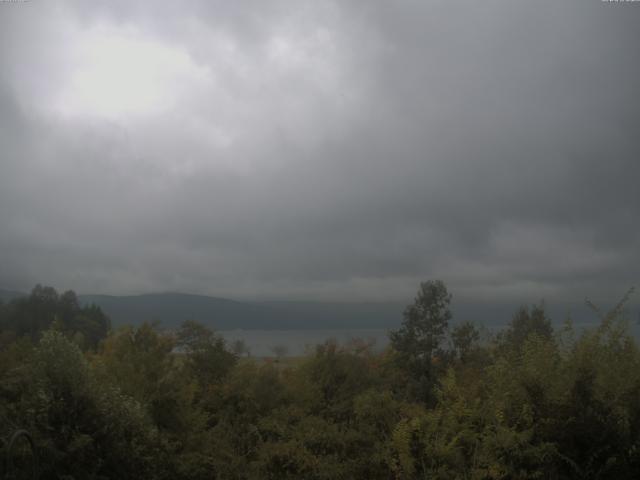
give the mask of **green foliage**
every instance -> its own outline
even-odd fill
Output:
[[[451,297],[442,281],[436,280],[422,283],[413,304],[407,307],[404,313],[404,320],[400,329],[391,333],[390,338],[395,350],[413,357],[428,357],[439,352],[448,328],[448,323],[452,316],[449,308]]]
[[[548,318],[544,309],[544,304],[532,306],[530,309],[523,306],[516,312],[506,330],[499,335],[498,341],[502,349],[516,354],[522,347],[531,335],[535,335],[544,339],[550,339],[553,335],[553,330],[550,319]]]
[[[34,340],[38,339],[40,334],[47,329],[52,328],[64,333],[67,337],[73,339],[82,349],[95,349],[101,340],[105,338],[110,328],[110,321],[100,308],[94,305],[81,307],[76,294],[72,291],[65,292],[60,295],[51,287],[45,287],[37,285],[28,297],[12,299],[7,305],[0,304],[0,330],[3,338],[11,339],[16,337],[27,336]]]
[[[398,366],[406,371],[407,376],[406,380],[410,395],[417,399],[429,403],[433,402],[433,392],[438,372],[438,359],[441,363],[445,360],[446,354],[442,347],[448,330],[448,325],[452,315],[449,307],[452,298],[443,282],[438,279],[421,283],[420,288],[413,304],[407,307],[404,313],[404,320],[399,330],[390,332],[391,343],[397,355]]]
[[[57,331],[45,332],[37,346],[26,351],[14,352],[14,363],[3,371],[1,396],[3,405],[1,418],[5,420],[5,429],[20,427],[28,429],[34,436],[40,458],[41,478],[122,478],[151,475],[157,467],[155,429],[139,404],[129,397],[122,395],[118,389],[97,382],[79,348]]]
[[[402,328],[392,334],[392,347],[377,354],[364,341],[342,346],[330,340],[295,362],[248,358],[229,352],[222,338],[196,322],[185,322],[177,332],[162,331],[154,324],[120,328],[84,354],[68,325],[79,323],[73,296],[39,288],[28,305],[9,304],[0,309],[4,323],[8,307],[38,313],[26,318],[54,318],[49,329],[34,335],[9,332],[0,345],[0,427],[4,433],[23,427],[32,432],[41,461],[41,479],[193,479],[242,480],[267,479],[547,479],[615,479],[640,477],[640,352],[619,307],[602,316],[599,327],[578,333],[569,321],[555,333],[542,307],[519,309],[510,325],[494,341],[480,342],[476,326],[467,322],[448,329],[450,296],[441,282],[423,283],[415,303],[407,309]],[[428,397],[415,394],[421,380],[427,379]]]
[[[186,366],[197,379],[201,387],[205,388],[220,381],[230,370],[235,364],[237,360],[237,354],[227,351],[224,339],[206,327],[194,321],[185,321],[178,330],[176,345],[186,353]]]
[[[475,325],[470,322],[465,322],[458,325],[453,328],[451,334],[452,346],[457,357],[461,360],[466,360],[477,346],[477,344],[480,338],[480,333]]]

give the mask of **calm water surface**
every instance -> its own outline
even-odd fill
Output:
[[[343,345],[355,339],[372,342],[374,351],[381,351],[389,344],[388,329],[317,329],[301,330],[234,330],[218,331],[230,344],[237,340],[243,340],[248,347],[252,356],[274,356],[273,347],[285,347],[287,356],[298,356],[313,350],[315,346],[331,339]],[[484,333],[483,337],[491,336],[506,326],[504,325],[493,325],[482,328]],[[586,328],[597,328],[597,322],[577,322],[573,325],[577,333]],[[640,326],[638,322],[630,322],[629,326],[632,334],[640,341]],[[562,325],[554,324],[554,329],[559,329]]]

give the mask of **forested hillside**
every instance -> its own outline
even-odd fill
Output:
[[[244,329],[307,329],[330,328],[384,328],[395,327],[398,321],[400,307],[394,303],[336,303],[314,302],[260,302],[238,301],[207,296],[178,293],[157,293],[152,294],[125,296],[91,295],[79,295],[80,302],[85,305],[96,304],[110,316],[114,325],[139,325],[147,321],[160,321],[164,327],[172,328],[177,326],[186,319],[194,320],[214,327],[219,330]]]
[[[591,330],[577,332],[569,321],[555,329],[542,305],[523,307],[515,312],[509,326],[491,337],[483,336],[472,322],[454,323],[450,309],[451,296],[442,281],[423,282],[413,303],[405,309],[401,327],[390,333],[391,347],[377,354],[363,341],[341,346],[327,341],[302,359],[250,358],[231,348],[212,330],[191,320],[169,333],[149,323],[113,329],[99,307],[80,306],[73,291],[60,294],[48,287],[36,287],[29,296],[0,305],[0,437],[22,428],[31,433],[38,459],[38,478],[47,479],[459,479],[623,479],[640,477],[640,350],[629,332],[623,306],[628,296],[608,314],[592,307],[599,324]],[[28,448],[14,462],[19,473],[26,474]]]
[[[174,328],[187,319],[194,320],[219,330],[248,329],[270,330],[279,329],[376,328],[395,328],[399,321],[402,304],[395,302],[322,302],[300,301],[239,301],[202,295],[179,293],[151,293],[149,294],[120,296],[112,295],[78,294],[76,299],[81,306],[96,305],[108,316],[114,326],[129,325],[140,325],[146,322],[160,322],[165,328]],[[27,297],[26,293],[4,290],[0,290],[0,301],[6,302],[18,298]]]

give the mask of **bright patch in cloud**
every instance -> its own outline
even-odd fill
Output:
[[[147,115],[156,114],[171,108],[179,101],[184,91],[197,82],[206,81],[208,73],[206,69],[194,64],[189,55],[183,50],[140,38],[134,35],[102,31],[92,32],[83,42],[78,50],[75,64],[57,102],[56,108],[65,114],[78,115],[92,115],[115,119],[130,115]]]

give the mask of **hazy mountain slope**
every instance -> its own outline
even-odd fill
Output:
[[[187,319],[197,320],[219,330],[234,329],[311,329],[334,328],[382,328],[395,327],[400,321],[401,306],[395,304],[377,303],[350,304],[311,302],[241,302],[205,296],[171,293],[129,296],[80,295],[80,299],[83,304],[94,303],[101,307],[112,320],[114,325],[127,324],[138,324],[144,321],[159,320],[164,326],[173,327]]]
[[[164,326],[173,327],[188,319],[196,320],[218,329],[232,328],[236,325],[256,324],[253,328],[260,328],[261,321],[274,320],[270,312],[265,312],[261,308],[233,301],[211,297],[185,294],[165,293],[167,294],[150,294],[131,296],[81,295],[79,300],[83,303],[94,303],[102,308],[112,320],[114,325],[127,324],[139,324],[145,321],[160,321]]]
[[[7,302],[15,298],[18,298],[26,295],[26,294],[19,292],[8,290],[6,290],[0,289],[0,301],[5,302]]]
[[[112,321],[113,325],[131,324],[136,325],[146,321],[159,320],[163,326],[174,327],[187,319],[193,319],[219,330],[248,329],[264,330],[279,329],[378,329],[397,328],[401,322],[403,309],[409,302],[370,302],[354,303],[290,301],[243,302],[207,296],[172,293],[161,293],[129,296],[89,295],[78,295],[82,304],[94,303],[102,308]],[[511,302],[456,302],[455,296],[452,305],[454,323],[467,320],[490,327],[506,325],[519,305]],[[555,325],[561,324],[569,313],[577,324],[598,322],[596,316],[582,304],[547,304],[548,311]],[[8,290],[0,290],[0,300],[6,302],[13,298],[24,296],[25,293]],[[636,330],[638,326],[635,320],[640,320],[637,304],[631,306],[628,316]],[[605,311],[611,305],[602,305]]]

